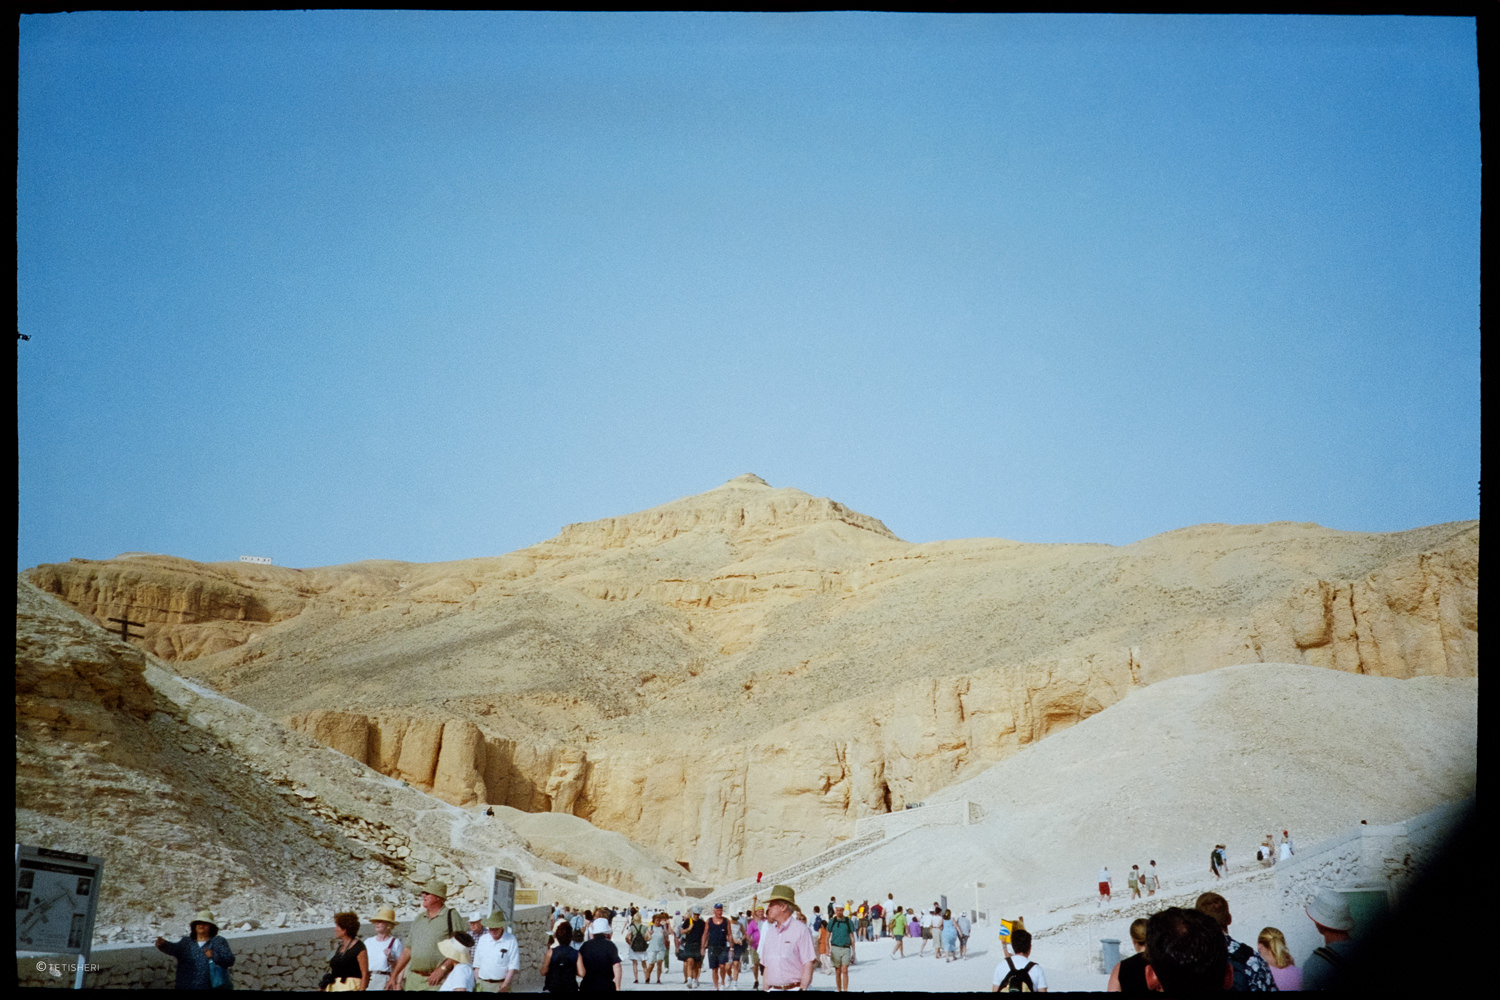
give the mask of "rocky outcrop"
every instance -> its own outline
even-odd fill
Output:
[[[577,816],[652,844],[704,875],[725,875],[846,836],[857,818],[900,808],[1163,680],[1246,662],[1286,662],[1396,678],[1477,675],[1478,522],[1370,536],[1303,524],[1199,525],[1127,545],[1029,545],[992,538],[913,545],[845,505],[743,476],[711,491],[634,514],[565,527],[556,538],[507,556],[430,565],[377,562],[305,571],[144,558],[37,568],[28,575],[94,614],[115,613],[123,597],[228,615],[216,627],[248,634],[242,645],[192,659],[195,675],[377,770],[460,805],[485,803]],[[147,646],[201,652],[205,625],[165,620],[148,627]],[[197,587],[191,602],[172,589]]]

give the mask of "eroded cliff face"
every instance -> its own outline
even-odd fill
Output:
[[[304,571],[146,557],[40,567],[28,575],[90,616],[147,620],[145,646],[186,663],[198,676],[369,766],[458,804],[486,802],[530,812],[574,815],[659,848],[703,877],[726,878],[775,865],[849,834],[857,817],[900,808],[1163,679],[1244,662],[1300,663],[1390,677],[1477,676],[1478,522],[1381,535],[1335,532],[1312,525],[1198,526],[1124,546],[1030,545],[991,539],[911,545],[844,505],[743,477],[705,493],[633,515],[566,527],[557,538],[507,556],[443,564],[368,563]]]

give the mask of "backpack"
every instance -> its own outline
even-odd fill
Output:
[[[1023,969],[1017,969],[1010,957],[1005,959],[1011,970],[1004,978],[999,987],[999,992],[1034,992],[1034,985],[1028,972],[1036,963],[1029,960]]]
[[[630,928],[628,943],[630,950],[638,953],[647,951],[649,944],[644,925],[635,922]]]

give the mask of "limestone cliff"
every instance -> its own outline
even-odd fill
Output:
[[[147,623],[145,646],[176,657],[199,677],[357,759],[451,801],[574,815],[651,844],[710,878],[773,865],[850,833],[855,818],[898,808],[1163,679],[1243,662],[1289,662],[1390,677],[1477,676],[1478,522],[1370,536],[1299,524],[1193,526],[1126,546],[1025,544],[994,539],[910,544],[847,506],[745,476],[705,493],[635,514],[565,527],[556,538],[510,555],[433,565],[374,562],[304,571],[139,557],[36,568],[29,577],[97,618],[129,615]]]

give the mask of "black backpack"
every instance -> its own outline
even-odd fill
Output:
[[[1007,957],[1006,961],[1011,970],[1004,978],[999,987],[999,992],[1034,992],[1035,988],[1028,971],[1037,963],[1029,961],[1023,969],[1017,969],[1011,958]]]
[[[639,923],[631,924],[628,944],[631,951],[638,953],[644,952],[648,949],[649,943],[646,933],[645,926]]]

